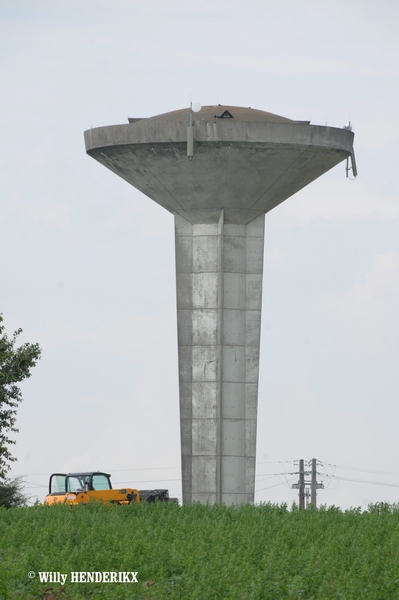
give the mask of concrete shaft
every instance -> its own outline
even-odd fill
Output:
[[[216,223],[192,224],[179,215],[175,216],[177,299],[183,493],[183,502],[222,502],[228,504],[254,501],[256,433],[264,236],[264,214],[247,225],[225,223],[223,208]]]

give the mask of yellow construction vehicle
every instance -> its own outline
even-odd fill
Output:
[[[44,500],[44,504],[50,505],[61,502],[65,502],[69,504],[86,504],[91,500],[99,500],[103,502],[108,502],[120,504],[129,504],[132,502],[153,502],[157,500],[169,502],[170,501],[176,502],[176,499],[170,499],[168,490],[164,489],[146,490],[140,490],[133,488],[112,489],[110,475],[103,472],[84,472],[80,473],[71,473],[67,474],[55,473],[50,476],[49,485],[49,491]]]

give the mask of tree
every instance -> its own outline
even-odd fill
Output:
[[[18,404],[23,400],[21,390],[16,384],[31,376],[30,371],[36,364],[41,354],[41,350],[38,344],[26,343],[16,348],[17,338],[23,330],[21,329],[16,330],[10,339],[5,332],[2,314],[0,314],[0,479],[5,480],[6,474],[10,469],[10,463],[17,460],[11,455],[8,446],[16,442],[8,437],[10,432],[19,432],[15,427],[16,411]]]
[[[29,498],[24,494],[23,489],[23,485],[22,481],[20,477],[13,479],[0,481],[0,507],[11,508],[26,506],[27,502]]]

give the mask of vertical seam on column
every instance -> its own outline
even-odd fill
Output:
[[[218,250],[219,254],[218,267],[218,314],[219,330],[218,334],[219,338],[218,341],[219,387],[218,409],[217,420],[217,438],[218,442],[217,447],[218,452],[217,457],[217,475],[216,473],[217,487],[216,494],[217,498],[217,502],[221,503],[222,497],[222,414],[223,392],[223,316],[224,294],[224,283],[223,279],[224,269],[223,261],[224,241],[224,209],[222,208],[220,214],[218,226],[218,235],[219,239]]]
[[[194,375],[193,371],[194,367],[193,358],[193,341],[194,337],[193,316],[194,297],[193,288],[194,285],[193,280],[194,256],[194,241],[193,228],[191,231],[191,264],[190,268],[191,282],[190,291],[191,295],[190,302],[190,309],[191,313],[190,317],[191,329],[191,388],[190,393],[191,415],[190,422],[191,420],[190,433],[190,470],[191,488],[190,492],[191,502],[193,502],[194,477],[193,474],[193,385]]]
[[[264,262],[263,258],[264,250],[265,226],[265,215],[263,212],[263,220],[262,225],[263,229],[262,242],[262,256],[260,273],[261,277],[261,283],[259,303],[257,309],[260,313],[258,349],[258,364],[257,379],[255,383],[256,387],[256,410],[254,441],[255,456],[254,457],[254,474],[253,488],[252,490],[246,487],[245,491],[246,493],[246,497],[251,496],[251,501],[254,502],[255,496],[255,485],[256,463],[256,452],[257,430],[257,409],[258,403],[260,359],[260,341],[261,325],[262,307],[263,285],[263,274]],[[247,223],[246,228],[245,245],[246,243],[246,255],[247,253],[248,229],[248,225]],[[247,423],[248,419],[247,418],[247,401],[245,404],[245,422]],[[245,468],[247,472],[247,464],[248,458],[246,452],[245,461],[246,463]],[[246,290],[247,288],[247,284],[248,272],[246,272]],[[246,304],[246,320],[248,310]],[[245,388],[247,394],[247,380],[246,382]],[[247,255],[246,257],[246,267],[247,265]],[[248,441],[246,438],[246,446]],[[261,215],[256,218],[259,219]],[[246,323],[246,329],[247,327],[247,321]],[[247,435],[247,429],[246,431],[246,437]]]
[[[193,275],[194,253],[194,241],[193,230],[191,230],[191,264],[190,269],[191,279],[190,292],[191,296],[190,301],[190,308],[191,316],[190,314],[191,330],[190,334],[191,348],[191,366],[190,389],[190,402],[191,408],[190,419],[191,423],[190,430],[190,478],[191,482],[190,497],[190,501],[193,502],[193,432]]]
[[[182,479],[182,487],[183,499],[186,501],[192,502],[193,487],[193,477],[192,444],[192,391],[193,375],[192,352],[192,342],[190,348],[191,354],[191,358],[190,389],[190,424],[189,455],[183,455],[183,440],[181,438],[181,457]],[[177,236],[177,230],[176,219],[177,213],[174,214],[175,220],[175,244],[176,266],[176,287],[177,303],[178,301],[177,276],[177,267],[178,263],[177,259],[178,247],[178,237],[184,238],[185,236]],[[190,490],[184,489],[185,474],[183,470],[187,468],[187,463],[189,464],[190,474],[189,472],[190,486]],[[184,347],[178,343],[178,351],[179,359]],[[191,295],[190,304],[191,308],[189,309],[192,314],[192,283],[191,281],[190,290]],[[179,405],[180,403],[181,392],[180,379],[180,369],[179,371]],[[181,428],[183,426],[181,413],[179,410],[180,426]],[[193,235],[187,237],[191,237],[191,244],[193,244]],[[191,325],[191,343],[192,341],[192,323]],[[183,456],[186,458],[184,466],[183,464]],[[177,307],[177,315],[179,319],[179,311]],[[192,273],[192,264],[189,272]],[[179,320],[177,324],[179,327]]]
[[[247,286],[248,282],[248,265],[247,261],[248,247],[248,228],[246,224],[245,229],[245,255],[244,259],[245,261],[244,265],[245,271],[245,372],[244,393],[244,436],[245,440],[244,455],[244,486],[245,498],[248,499],[248,484],[247,486],[248,476],[247,451],[248,444],[247,433],[247,405],[248,401],[247,364],[247,353],[248,347],[247,342],[248,320]]]

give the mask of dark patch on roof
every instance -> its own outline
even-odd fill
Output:
[[[215,118],[234,118],[232,114],[226,109],[221,115],[215,115]]]

